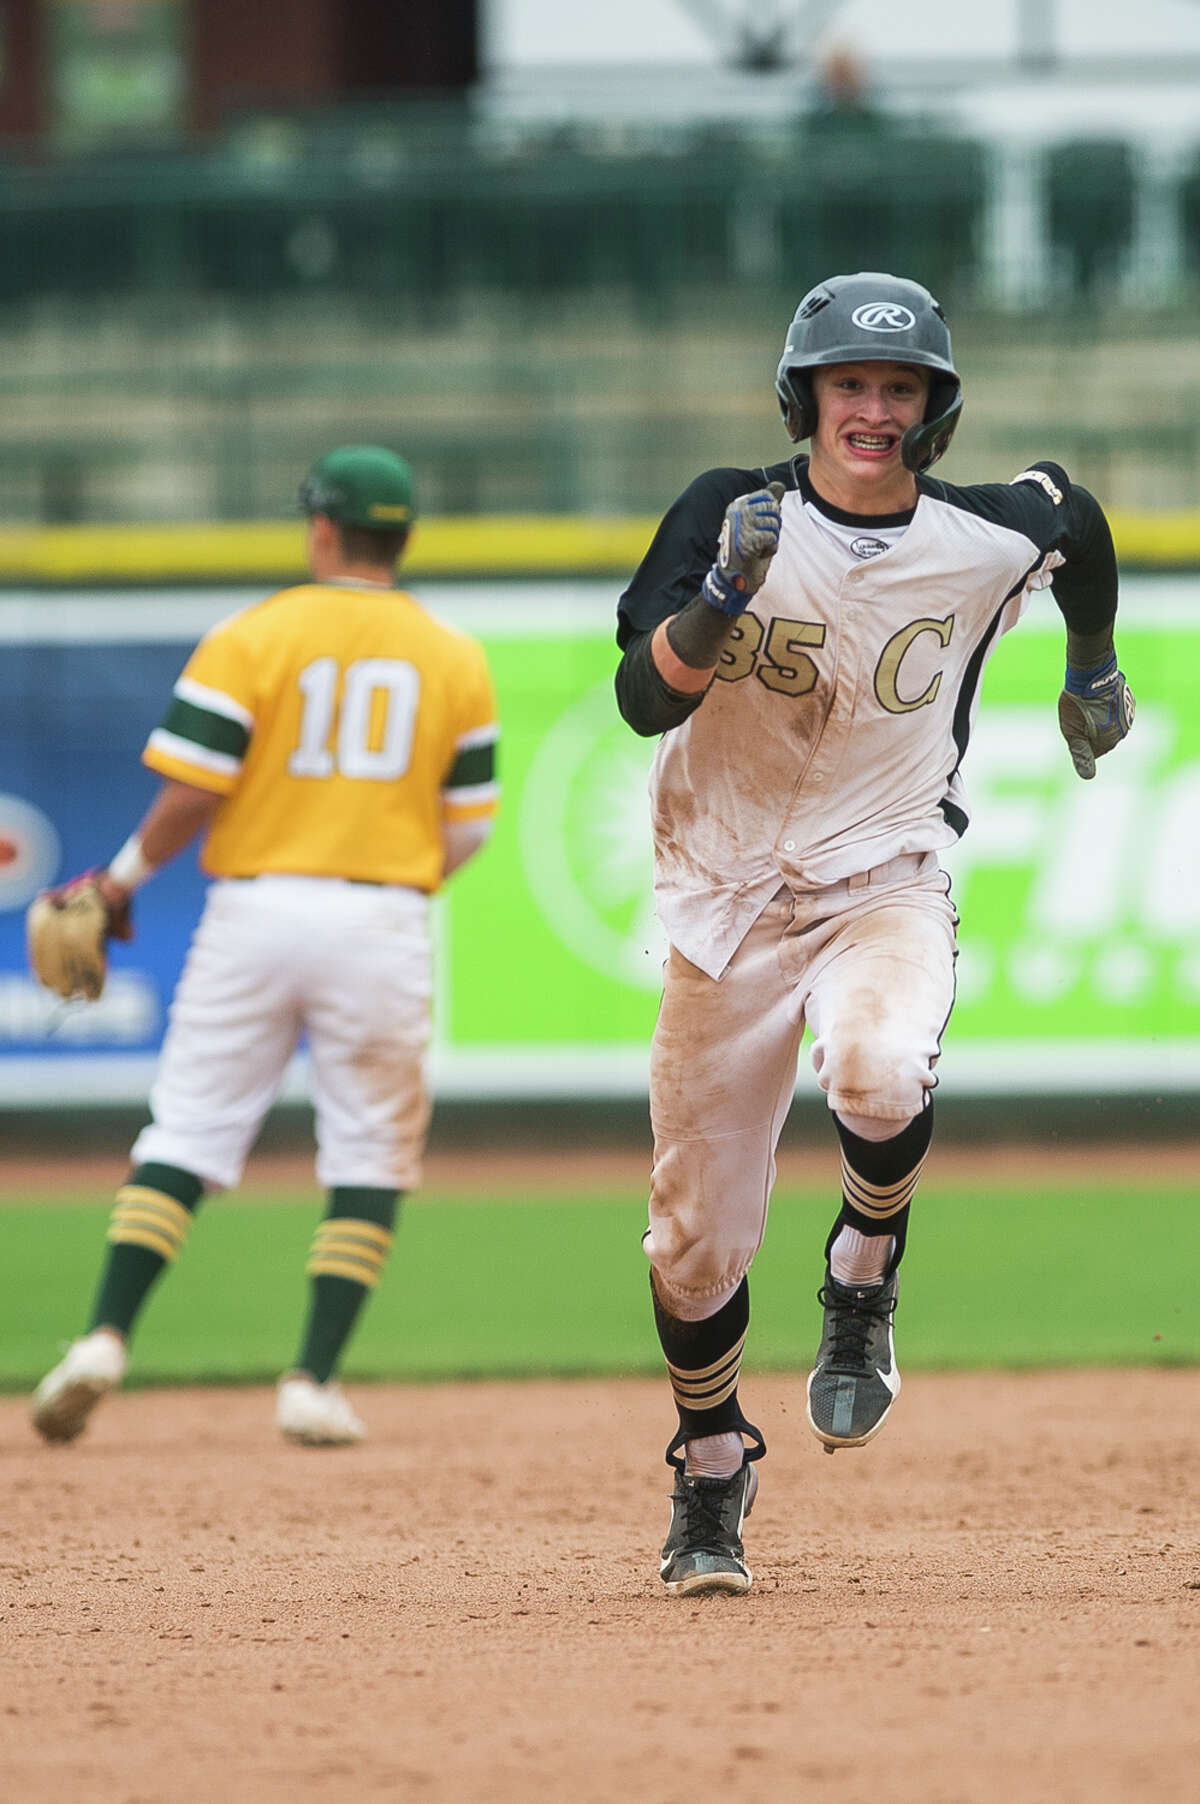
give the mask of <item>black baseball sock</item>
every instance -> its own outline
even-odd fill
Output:
[[[332,1376],[370,1291],[375,1287],[392,1244],[396,1209],[402,1193],[389,1189],[342,1186],[330,1190],[327,1213],[314,1235],[306,1270],[312,1280],[309,1315],[296,1367],[323,1383]]]
[[[108,1229],[109,1250],[88,1325],[89,1331],[101,1326],[113,1327],[128,1337],[155,1281],[179,1253],[203,1195],[203,1180],[186,1170],[161,1163],[147,1163],[137,1166],[117,1194]]]
[[[749,1320],[749,1282],[746,1277],[716,1313],[702,1321],[688,1322],[668,1313],[650,1275],[655,1322],[666,1363],[679,1418],[679,1431],[667,1451],[668,1463],[682,1467],[683,1461],[673,1456],[688,1441],[732,1431],[749,1434],[758,1445],[745,1456],[756,1460],[765,1450],[762,1434],[742,1415],[737,1392],[741,1361]]]
[[[867,1237],[892,1236],[894,1245],[883,1276],[888,1278],[899,1264],[904,1252],[911,1203],[932,1138],[933,1109],[931,1103],[895,1136],[882,1141],[868,1141],[850,1131],[835,1113],[834,1119],[841,1144],[842,1206],[825,1245],[827,1260],[843,1227],[848,1227]]]

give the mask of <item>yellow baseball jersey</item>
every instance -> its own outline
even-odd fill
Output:
[[[142,760],[152,771],[224,796],[201,849],[201,866],[215,878],[291,873],[436,889],[443,876],[442,823],[491,817],[499,803],[494,761],[498,730],[493,683],[482,646],[470,636],[439,621],[403,591],[344,581],[288,588],[220,623],[199,643],[184,667],[165,718],[148,739]]]

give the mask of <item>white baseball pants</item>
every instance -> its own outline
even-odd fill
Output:
[[[428,1040],[431,983],[426,896],[414,890],[297,876],[265,876],[245,881],[217,881],[211,887],[170,1008],[168,1027],[150,1099],[153,1120],[133,1144],[133,1162],[165,1162],[193,1172],[211,1189],[234,1187],[302,1034],[308,1038],[317,1148],[316,1174],[320,1185],[410,1189],[418,1183],[429,1118],[423,1061]]]
[[[764,1235],[780,1134],[793,1098],[800,1045],[806,1025],[812,1033],[811,1059],[821,1088],[838,1114],[896,1122],[896,1133],[923,1108],[953,1003],[956,915],[948,896],[949,880],[931,854],[894,859],[861,878],[773,901],[751,929],[719,981],[711,979],[672,948],[664,970],[664,993],[651,1051],[650,1095],[654,1155],[646,1249],[665,1295],[694,1304],[730,1295],[748,1269]]]

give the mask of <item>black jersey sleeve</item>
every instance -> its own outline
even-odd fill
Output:
[[[1099,503],[1089,491],[1077,485],[1071,485],[1072,508],[1076,516],[1071,544],[1072,552],[1053,578],[1053,593],[1067,625],[1079,634],[1095,633],[1111,625],[1116,616],[1118,601],[1118,571],[1116,555],[1109,523]]]
[[[1078,634],[1093,634],[1111,626],[1117,612],[1118,572],[1110,526],[1100,504],[1088,490],[1072,482],[1060,465],[1050,460],[1037,460],[1008,483],[959,488],[927,478],[919,478],[922,489],[1021,532],[1044,553],[1058,552],[1064,561],[1053,573],[1053,594],[1068,627]]]
[[[650,631],[694,599],[715,558],[725,509],[732,500],[777,480],[794,489],[797,482],[790,461],[776,466],[751,469],[724,467],[711,469],[695,479],[666,512],[640,565],[618,603],[617,643],[623,650],[634,633]]]

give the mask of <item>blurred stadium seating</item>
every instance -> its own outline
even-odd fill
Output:
[[[215,139],[170,152],[78,157],[8,150],[0,189],[0,383],[7,426],[0,461],[0,518],[11,523],[276,517],[289,505],[297,456],[332,440],[371,436],[401,443],[422,471],[425,508],[433,512],[651,512],[675,493],[685,466],[776,450],[770,366],[792,307],[811,280],[837,267],[893,267],[923,278],[947,304],[968,383],[970,429],[959,436],[949,474],[968,481],[1033,450],[1058,452],[1116,508],[1190,507],[1200,489],[1200,367],[1191,315],[1200,281],[1200,151],[1153,214],[1175,242],[1146,258],[1144,162],[1120,139],[1078,140],[1027,152],[1021,174],[1031,197],[1021,243],[999,219],[1010,168],[999,147],[869,111],[820,112],[745,127],[513,127],[450,101],[244,117]]]

